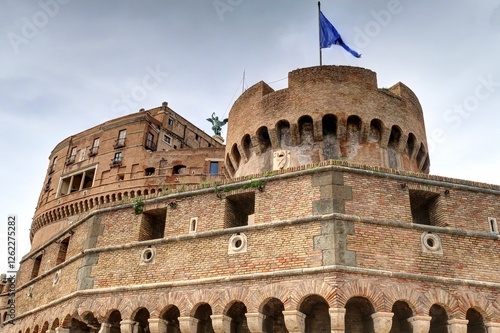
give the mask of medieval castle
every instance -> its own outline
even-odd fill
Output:
[[[9,280],[0,281],[0,331],[7,333],[212,333],[261,332],[296,333],[500,333],[500,239],[496,218],[500,217],[500,186],[428,175],[430,164],[422,109],[415,94],[401,82],[388,89],[378,89],[376,74],[368,69],[339,66],[321,66],[290,71],[287,88],[275,91],[263,81],[253,85],[236,100],[229,114],[226,145],[219,136],[211,137],[169,108],[168,104],[114,119],[74,135],[57,144],[49,156],[48,168],[31,227],[31,251],[22,258],[15,285],[15,319],[11,322]]]

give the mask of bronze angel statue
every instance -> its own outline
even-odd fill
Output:
[[[220,121],[218,117],[218,116],[215,115],[215,111],[210,118],[209,118],[206,120],[212,123],[212,130],[213,130],[215,135],[217,136],[221,136],[221,128],[227,123],[228,119],[226,117],[224,120]]]

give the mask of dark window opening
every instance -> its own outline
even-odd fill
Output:
[[[172,174],[185,174],[186,172],[186,166],[184,165],[177,165],[173,167],[173,170]]]
[[[195,140],[199,141],[197,140],[199,140],[199,135],[197,134],[195,134]]]
[[[115,154],[113,159],[112,160],[112,164],[111,162],[110,167],[114,167],[121,166],[122,162],[122,152],[118,152],[116,153]]]
[[[58,265],[62,263],[66,260],[66,257],[70,239],[70,237],[68,237],[66,238],[60,242],[58,256],[57,255],[56,265]]]
[[[51,177],[49,177],[45,186],[45,192],[48,192],[50,189],[51,181]]]
[[[31,279],[33,279],[37,277],[39,273],[40,268],[42,259],[42,255],[41,254],[35,258],[34,261],[32,270]]]
[[[77,149],[77,147],[74,147],[71,149],[70,156],[67,158],[66,165],[69,165],[75,162],[76,155]]]
[[[266,151],[267,149],[271,147],[271,142],[267,127],[261,127],[258,131],[257,133],[258,139],[259,144],[262,152]]]
[[[231,152],[232,155],[235,163],[235,167],[238,168],[239,164],[240,164],[241,156],[239,152],[238,148],[236,144],[233,144]]]
[[[56,165],[57,160],[57,156],[55,157],[54,158],[51,165],[50,166],[48,172],[50,174],[54,172]]]
[[[155,174],[155,168],[153,167],[149,167],[151,168],[146,168],[145,171],[145,176],[151,176]]]
[[[225,227],[229,228],[248,225],[249,217],[254,214],[255,206],[255,192],[247,192],[233,195],[226,197],[225,222]]]
[[[277,124],[277,132],[279,136],[280,147],[283,148],[289,147],[292,144],[291,139],[290,125],[288,121],[284,120],[280,120]]]
[[[95,138],[93,141],[93,144],[89,151],[89,156],[91,157],[97,155],[99,148],[100,139],[99,138]]]
[[[210,162],[210,167],[209,174],[218,174],[219,172],[219,163],[217,162]]]
[[[124,180],[124,174],[118,174],[117,176],[117,180],[120,181]]]
[[[428,225],[438,225],[437,220],[437,204],[439,195],[438,193],[430,192],[419,190],[409,190],[410,202],[411,210],[413,221],[413,223]]]
[[[163,137],[163,141],[168,144],[172,143],[171,142],[171,138],[169,136],[165,135]]]
[[[145,144],[145,148],[151,151],[156,151],[157,147],[156,148],[156,144],[154,141],[154,134],[148,132]]]
[[[313,138],[313,121],[311,117],[309,116],[303,116],[299,118],[298,122],[298,126],[300,138],[300,143],[303,144],[312,144],[314,139]]]
[[[168,120],[168,124],[169,126],[173,126],[174,124],[174,120],[170,118]]]
[[[142,213],[142,220],[139,233],[139,241],[142,241],[155,239],[159,239],[164,237],[164,233],[166,217],[166,209],[157,209]]]
[[[95,175],[95,169],[90,169],[77,174],[72,175],[62,179],[61,184],[60,191],[60,195],[66,195],[78,191],[92,187]]]

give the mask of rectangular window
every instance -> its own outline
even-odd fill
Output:
[[[67,160],[66,165],[68,165],[74,163],[75,161],[77,151],[77,147],[72,147],[70,153],[70,154]]]
[[[142,220],[140,225],[139,236],[139,241],[143,241],[155,239],[159,239],[164,238],[165,225],[166,219],[166,209],[161,209],[149,210],[142,214]]]
[[[56,265],[58,265],[62,263],[66,260],[66,257],[70,239],[70,237],[68,237],[66,238],[60,242],[58,256],[56,261]]]
[[[170,118],[168,120],[168,124],[169,126],[173,126],[174,124],[174,120]]]
[[[210,167],[209,174],[218,174],[219,172],[219,163],[217,162],[210,162]]]
[[[255,206],[255,192],[246,192],[248,193],[243,193],[232,195],[226,197],[225,214],[225,228],[230,228],[235,227],[244,226],[249,224],[249,218],[254,214]]]
[[[156,145],[154,141],[154,134],[148,132],[145,144],[145,148],[152,151],[156,151]]]
[[[438,218],[437,208],[438,204],[439,194],[434,192],[419,190],[414,190],[410,189],[409,191],[410,205],[413,222],[414,223],[427,225],[440,226]]]
[[[92,147],[90,148],[89,155],[91,157],[97,155],[99,147],[100,139],[101,138],[95,138],[93,141]]]
[[[165,135],[163,137],[163,141],[168,144],[172,143],[171,142],[171,138],[169,136]]]
[[[122,152],[118,152],[116,153],[115,153],[114,157],[111,162],[110,167],[117,167],[121,166],[122,162]]]
[[[42,254],[41,254],[35,258],[34,261],[32,270],[31,279],[33,279],[37,277],[39,273],[40,268],[42,259]]]
[[[54,172],[56,166],[57,158],[57,157],[58,156],[54,157],[51,165],[50,165],[48,173],[49,173],[49,174]]]
[[[114,148],[118,148],[123,147],[125,146],[126,134],[126,129],[119,130],[118,137],[114,146]]]
[[[93,182],[95,177],[95,166],[94,168],[79,172],[65,177],[61,179],[61,184],[59,190],[59,195],[65,195],[70,194],[77,191],[90,188],[93,186]]]

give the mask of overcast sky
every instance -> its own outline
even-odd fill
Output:
[[[241,93],[244,70],[246,88],[263,79],[275,89],[286,88],[288,71],[299,68],[319,65],[317,1],[309,0],[84,0],[44,0],[34,1],[0,0],[0,119],[1,123],[0,272],[6,271],[7,251],[6,243],[7,217],[11,212],[18,215],[18,254],[23,255],[29,250],[29,228],[48,166],[48,156],[57,143],[69,136],[110,119],[130,113],[159,106],[166,100],[172,109],[209,133],[211,125],[206,120],[213,112],[226,117],[233,100]],[[322,11],[338,30],[347,44],[363,55],[361,59],[355,58],[338,46],[323,51],[323,64],[366,67],[378,73],[379,87],[389,87],[401,80],[416,93],[423,107],[431,156],[431,174],[496,184],[500,184],[500,152],[498,136],[500,121],[500,0],[475,1],[463,0],[419,1],[411,0],[334,0],[322,2]]]

